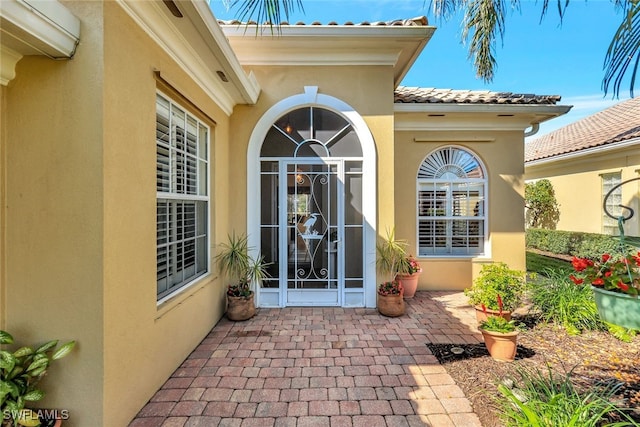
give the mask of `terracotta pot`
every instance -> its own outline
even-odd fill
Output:
[[[480,329],[484,339],[485,345],[491,356],[494,360],[502,362],[511,362],[515,360],[517,349],[517,337],[519,333],[518,331],[508,333],[504,333],[489,331],[487,331]]]
[[[227,296],[227,319],[234,321],[242,321],[250,319],[256,314],[256,310],[254,302],[254,295],[253,291],[249,297],[243,297]]]
[[[384,296],[378,294],[377,300],[378,310],[382,315],[389,317],[395,317],[402,316],[405,312],[405,305],[403,297],[401,294],[397,295],[388,295]]]
[[[511,311],[502,310],[502,314],[498,311],[486,309],[486,314],[483,310],[481,306],[474,306],[477,320],[479,324],[486,320],[488,316],[496,316],[505,318],[507,321],[511,320]]]
[[[408,299],[413,298],[417,289],[418,284],[418,280],[421,273],[417,273],[409,274],[402,274],[398,273],[395,278],[395,280],[399,281],[402,285],[404,289],[404,299]]]

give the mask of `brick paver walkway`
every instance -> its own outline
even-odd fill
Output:
[[[236,323],[222,319],[133,420],[129,427],[173,426],[186,427],[204,426],[267,427],[339,427],[451,426],[482,427],[463,393],[428,349],[426,343],[482,343],[473,312],[462,293],[440,292],[418,292],[415,298],[407,301],[407,315],[397,318],[386,318],[373,309],[311,308],[260,309],[252,320]]]

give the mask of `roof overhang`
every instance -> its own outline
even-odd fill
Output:
[[[15,77],[15,65],[24,55],[43,55],[53,59],[71,58],[74,54],[79,41],[80,31],[80,20],[76,17],[64,6],[56,0],[0,0],[0,84],[5,85]]]
[[[548,166],[550,167],[554,166],[560,162],[567,161],[577,161],[584,160],[595,157],[593,156],[610,155],[617,151],[622,152],[625,156],[629,154],[622,150],[634,149],[635,151],[640,144],[640,138],[634,138],[622,141],[598,146],[567,153],[560,154],[541,159],[529,161],[525,161],[525,170],[528,168],[535,168],[539,167],[543,168]]]
[[[436,30],[434,26],[338,25],[286,25],[270,27],[241,24],[222,25],[222,27],[241,63],[246,66],[272,65],[295,66],[311,66],[382,65],[394,67],[394,82],[397,87]]]
[[[567,113],[572,106],[558,105],[524,104],[488,104],[426,103],[394,103],[395,131],[444,131],[477,130],[515,130],[522,131],[529,127],[534,126]]]
[[[167,1],[116,0],[123,8],[150,37],[174,59],[178,64],[229,116],[236,104],[254,104],[258,99],[260,88],[253,75],[245,73],[206,1],[202,0],[194,0],[174,2]]]

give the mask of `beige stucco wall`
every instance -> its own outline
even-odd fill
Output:
[[[211,128],[211,245],[228,230],[228,178],[228,118],[189,77],[142,32],[115,2],[78,2],[64,3],[81,21],[81,43],[72,61],[54,61],[41,57],[24,57],[18,64],[16,77],[2,92],[2,125],[0,154],[7,154],[1,165],[0,183],[6,190],[6,209],[0,217],[0,224],[6,223],[3,251],[7,269],[0,286],[6,297],[0,300],[7,329],[23,344],[34,344],[53,338],[77,340],[76,351],[53,366],[43,385],[48,394],[42,405],[70,410],[69,426],[125,426],[138,411],[223,315],[225,290],[212,273],[158,308],[156,301],[156,259],[155,106],[156,84],[152,70],[159,70],[177,84],[179,90],[218,123]]]
[[[609,152],[597,153],[580,158],[568,159],[557,162],[544,163],[526,167],[526,181],[532,181],[544,178],[551,180],[560,211],[560,217],[556,229],[560,230],[602,233],[603,229],[602,188],[602,174],[620,172],[622,181],[638,177],[640,170],[640,155],[636,146]],[[625,235],[640,236],[640,222],[638,214],[640,210],[640,180],[622,186],[622,204],[630,207],[636,211],[633,218],[625,223]]]
[[[522,132],[510,131],[460,131],[416,132],[403,131],[396,133],[395,166],[396,236],[409,242],[409,250],[413,255],[417,254],[417,229],[416,180],[419,167],[428,154],[442,146],[455,145],[469,149],[480,158],[488,172],[488,209],[490,249],[490,256],[472,258],[464,257],[445,258],[441,257],[417,258],[423,269],[419,283],[419,290],[461,290],[471,285],[483,264],[495,261],[505,262],[515,269],[525,270],[524,232],[523,167],[524,146]],[[414,142],[414,138],[428,142]]]
[[[256,123],[265,112],[276,103],[288,97],[304,93],[304,86],[318,86],[318,93],[337,98],[353,107],[356,112],[362,116],[372,134],[376,145],[378,184],[378,231],[393,225],[394,178],[393,173],[393,76],[391,67],[378,66],[364,67],[359,66],[325,67],[320,66],[308,67],[265,67],[249,67],[264,90],[256,106],[239,106],[235,108],[231,123],[233,138],[230,155],[233,166],[229,176],[239,194],[229,200],[231,211],[237,213],[232,220],[234,227],[244,230],[246,226],[246,199],[244,190],[246,186],[246,165],[248,141]]]

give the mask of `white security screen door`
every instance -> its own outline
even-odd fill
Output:
[[[263,281],[258,291],[260,307],[291,306],[365,306],[365,241],[375,241],[366,235],[367,222],[364,213],[363,150],[353,125],[342,116],[324,108],[307,106],[288,111],[273,122],[261,145],[259,160],[259,239],[260,253],[270,265],[269,272],[271,277]]]
[[[286,305],[341,305],[342,278],[341,271],[342,257],[339,253],[339,242],[342,235],[342,184],[340,162],[305,161],[285,162],[281,179],[281,197],[286,197],[286,201],[281,199],[281,206],[287,206],[282,212],[280,223],[281,236],[287,241],[281,246],[287,250],[281,252],[281,265],[286,265]]]

